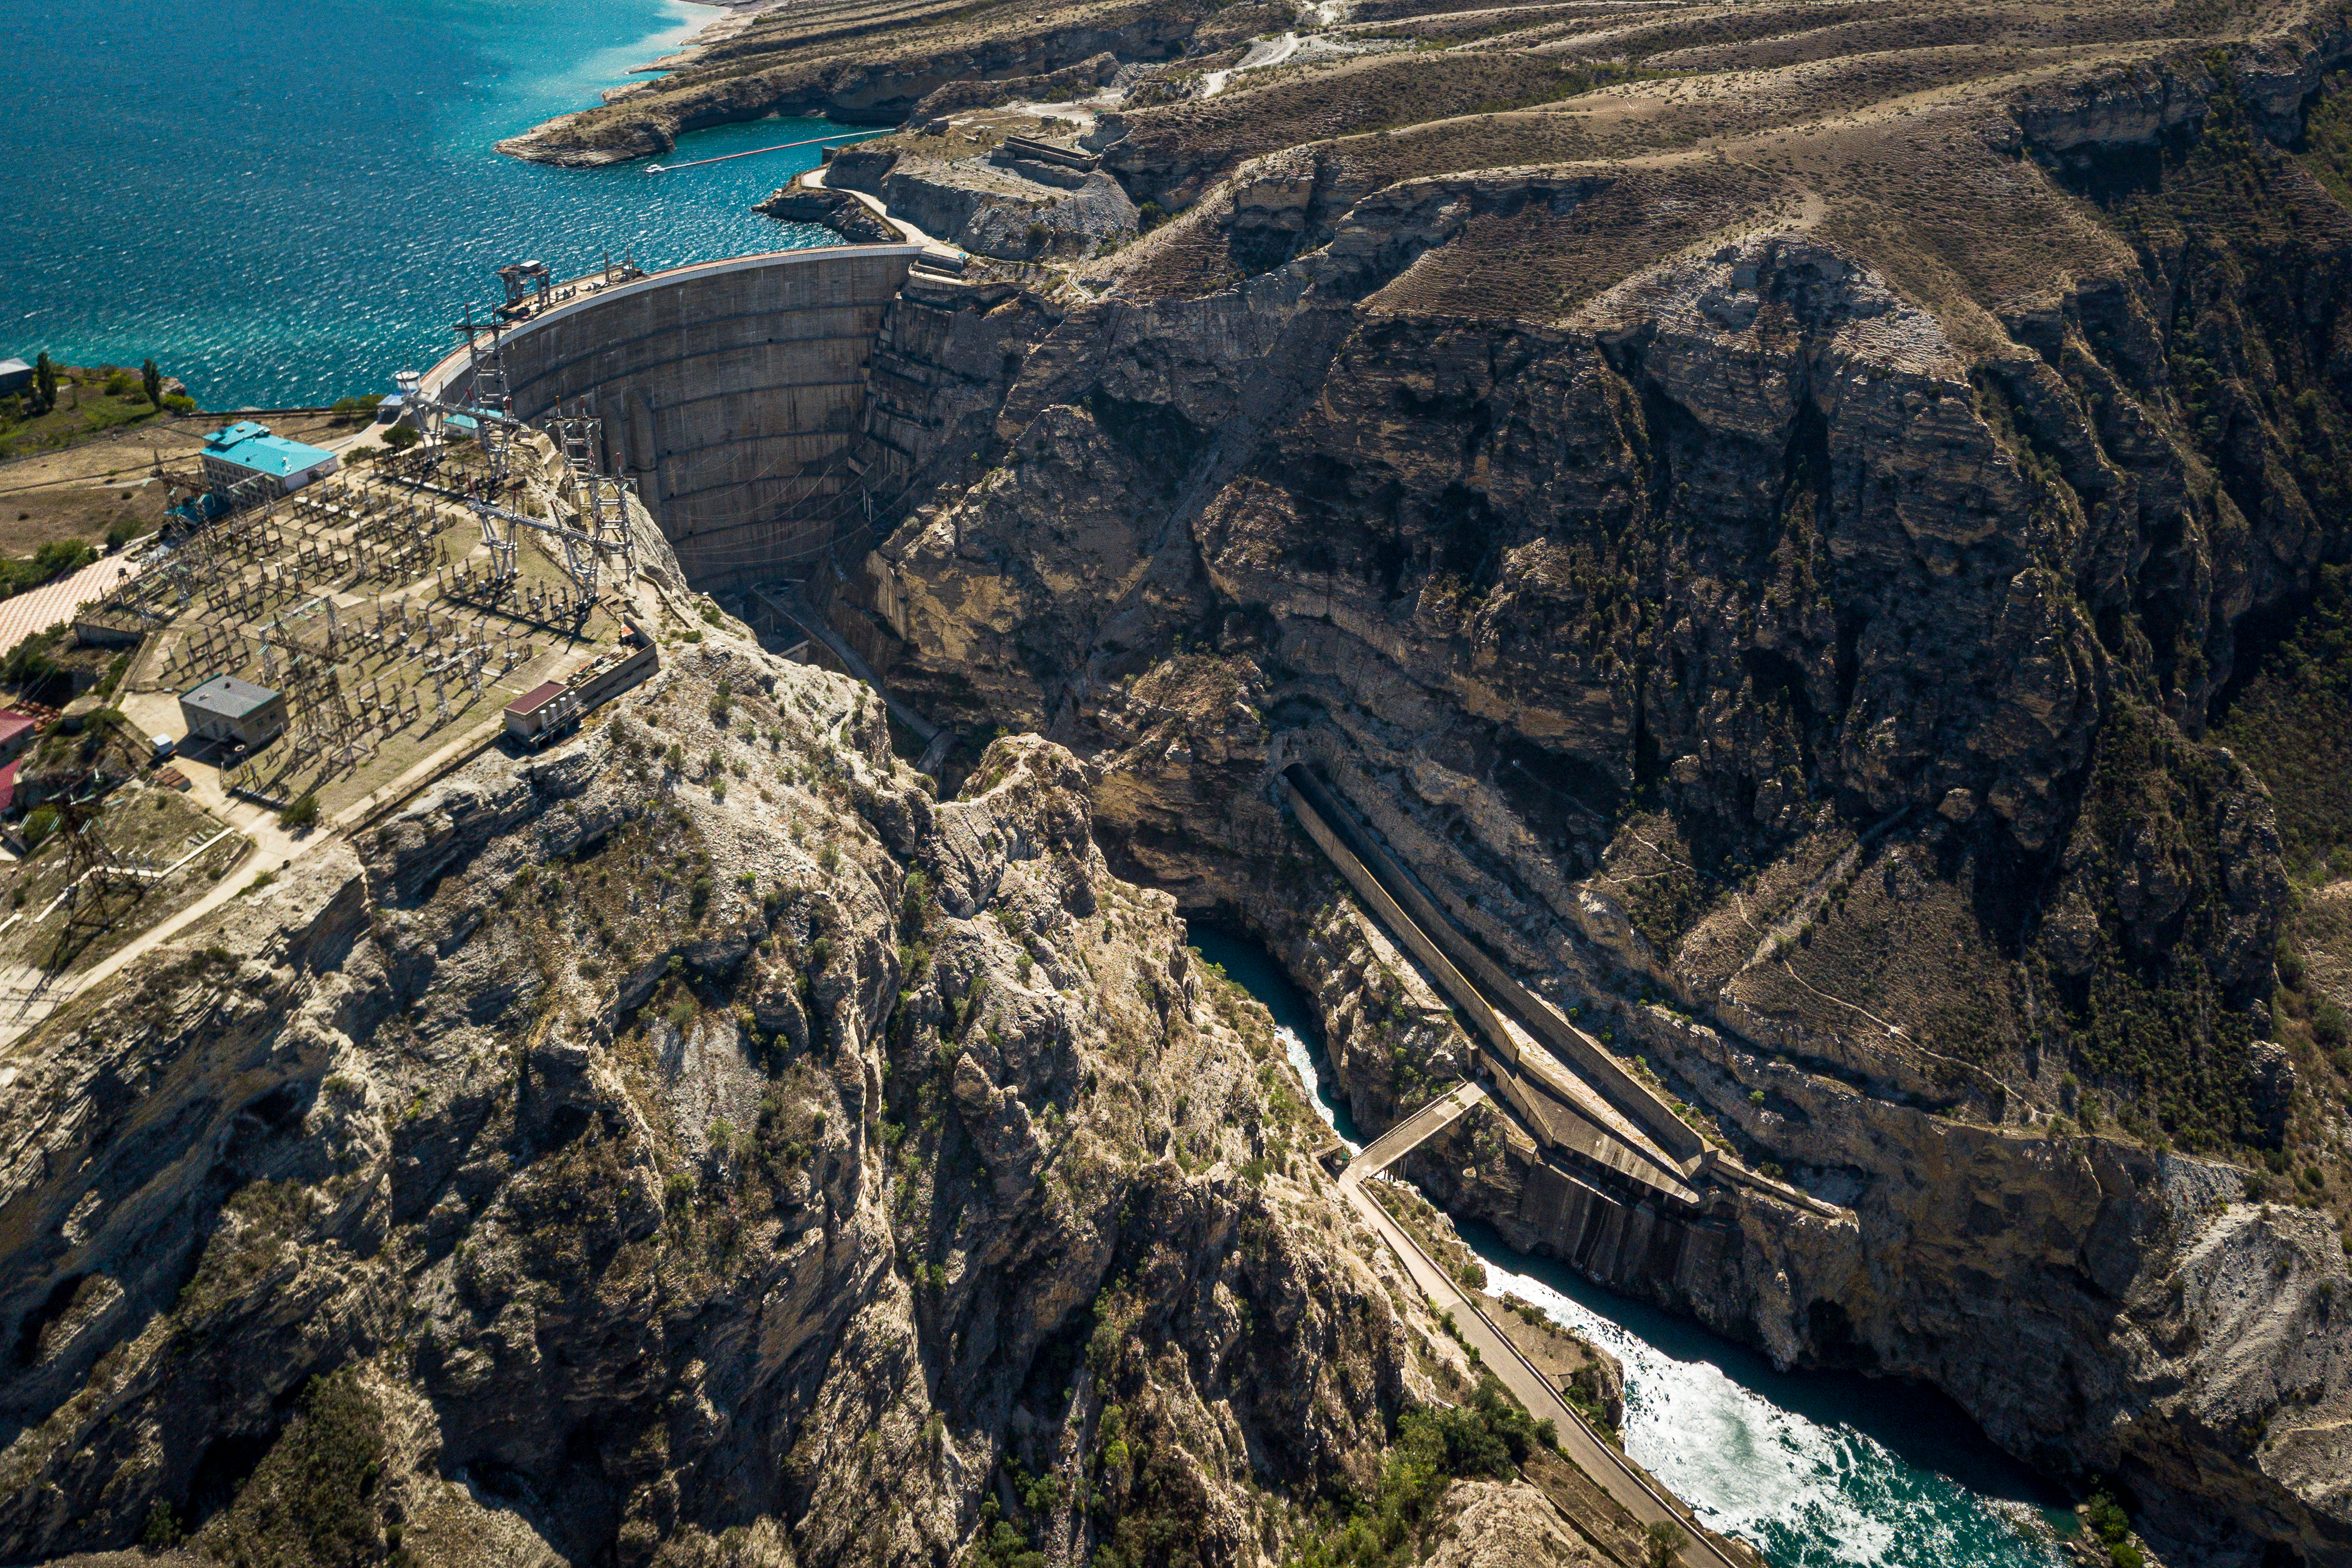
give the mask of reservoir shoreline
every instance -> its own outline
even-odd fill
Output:
[[[0,60],[0,78],[26,102],[58,75],[109,82],[109,93],[65,97],[47,118],[16,116],[0,136],[19,174],[19,221],[40,237],[0,279],[0,355],[134,365],[152,356],[208,409],[323,405],[343,396],[392,391],[394,373],[431,363],[451,344],[450,324],[498,301],[497,267],[532,258],[568,277],[627,256],[649,268],[829,242],[825,230],[759,217],[750,205],[818,162],[816,148],[746,159],[656,181],[632,167],[575,172],[519,163],[491,150],[497,140],[585,102],[718,24],[705,0],[524,0],[488,10],[453,0],[323,0],[297,38],[279,47],[259,0],[161,0],[140,28],[85,27],[61,37],[50,58]],[[696,152],[733,153],[823,134],[826,122],[719,126],[684,139]],[[212,108],[202,156],[190,155],[184,84],[203,79]],[[87,200],[89,170],[106,169],[116,188],[106,204]]]

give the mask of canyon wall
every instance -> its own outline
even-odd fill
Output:
[[[2340,1417],[2352,1405],[2343,1251],[2326,1212],[2248,1202],[2243,1163],[2284,1143],[2329,1160],[2324,1055],[2288,1055],[2270,997],[2288,889],[2265,783],[2206,735],[2261,638],[2351,546],[2327,489],[2352,405],[2340,339],[2352,216],[2294,149],[2346,33],[2333,13],[2232,61],[2179,56],[2105,79],[1993,91],[1722,156],[1444,171],[1443,158],[1492,155],[1469,125],[1319,142],[1231,164],[1186,213],[1067,288],[1031,289],[1001,341],[1011,374],[975,480],[949,488],[875,551],[857,595],[895,688],[937,718],[1041,729],[1091,760],[1102,836],[1117,865],[1265,935],[1333,1019],[1343,1089],[1374,1125],[1401,1100],[1396,1068],[1347,1046],[1381,999],[1349,943],[1317,939],[1318,883],[1269,787],[1288,762],[1317,764],[1457,921],[1532,984],[1601,1019],[1732,1146],[1853,1215],[1847,1226],[1745,1198],[1700,1247],[1623,1250],[1592,1270],[1796,1362],[1862,1365],[1936,1381],[2011,1449],[2063,1475],[2115,1475],[2191,1561],[2352,1552]],[[1513,1233],[1534,1167],[1449,1148],[1427,1159],[1435,1189]],[[1562,110],[1513,127],[1533,139],[1601,121]],[[1436,1032],[1403,1053],[1418,1075],[1444,1071]],[[1686,99],[1622,98],[1665,119]]]

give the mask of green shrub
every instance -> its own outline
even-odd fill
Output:
[[[315,792],[306,792],[280,812],[278,820],[279,827],[290,831],[299,831],[316,826],[320,820],[320,806]]]
[[[2094,1492],[2085,1504],[2084,1515],[2087,1529],[2109,1548],[2126,1542],[2130,1531],[2127,1515],[2113,1497],[2102,1489]]]
[[[169,1502],[160,1499],[152,1507],[142,1527],[139,1539],[141,1546],[152,1552],[167,1551],[178,1546],[184,1537],[184,1533]]]
[[[1399,1418],[1397,1436],[1372,1496],[1361,1501],[1351,1518],[1307,1543],[1295,1561],[1298,1568],[1363,1568],[1403,1558],[1402,1548],[1436,1521],[1436,1506],[1454,1479],[1507,1479],[1533,1450],[1545,1445],[1543,1427],[1511,1402],[1492,1374],[1483,1374],[1469,1399],[1458,1407],[1410,1410]]]
[[[60,540],[45,542],[29,558],[0,558],[0,597],[26,592],[79,569],[98,558],[96,550],[79,541]]]
[[[374,1494],[385,1457],[382,1415],[350,1369],[313,1380],[302,1397],[300,1410],[236,1496],[221,1524],[207,1529],[206,1541],[220,1559],[260,1568],[356,1568],[377,1562],[379,1553]]]
[[[2352,841],[2352,566],[2322,565],[2313,599],[2287,637],[2265,657],[2213,734],[2260,775],[2274,799],[2279,835],[2290,868],[2299,872],[2328,861],[2334,850]]]

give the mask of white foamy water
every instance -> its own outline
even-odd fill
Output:
[[[1297,1031],[1286,1026],[1277,1026],[1276,1035],[1307,1091],[1307,1098],[1317,1112],[1330,1126],[1351,1154],[1360,1153],[1364,1145],[1340,1130],[1339,1110],[1325,1092],[1313,1048]]]
[[[1752,1542],[1779,1568],[2062,1568],[2066,1561],[2035,1498],[2053,1500],[2031,1474],[1999,1452],[1953,1405],[1928,1389],[1843,1373],[1776,1373],[1759,1354],[1656,1310],[1606,1293],[1554,1262],[1517,1254],[1479,1226],[1465,1226],[1465,1237],[1486,1263],[1489,1293],[1520,1297],[1618,1359],[1625,1370],[1625,1451],[1693,1506],[1711,1526]],[[1204,932],[1195,942],[1274,1013],[1286,1054],[1311,1103],[1353,1152],[1362,1148],[1345,1109],[1326,1091],[1303,1001],[1264,952]]]
[[[1712,1356],[1674,1354],[1534,1272],[1519,1272],[1495,1256],[1504,1250],[1483,1237],[1473,1241],[1486,1261],[1489,1293],[1520,1297],[1621,1361],[1626,1376],[1625,1451],[1692,1504],[1711,1526],[1756,1543],[1777,1563],[1811,1568],[2007,1565],[2053,1568],[2065,1561],[2026,1497],[2032,1482],[2020,1473],[2014,1497],[1990,1496],[1967,1488],[1935,1466],[1934,1444],[1990,1447],[1959,1412],[1924,1390],[1847,1375],[1773,1377],[1792,1385],[1817,1381],[1811,1414],[1788,1408],[1732,1376]],[[1900,1402],[1927,1418],[1895,1439],[1912,1455],[1906,1459],[1864,1428],[1895,1413],[1878,1407]],[[1725,1362],[1761,1360],[1687,1325],[1676,1325],[1682,1350],[1717,1349]],[[1557,1267],[1508,1253],[1509,1261],[1558,1279]],[[1969,1454],[1972,1468],[2004,1469],[1997,1455]],[[1933,1431],[1939,1414],[1951,1429]]]

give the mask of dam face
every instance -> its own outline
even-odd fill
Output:
[[[857,476],[843,460],[866,426],[868,367],[882,322],[920,246],[832,246],[741,258],[664,271],[575,298],[508,327],[502,335],[511,413],[535,422],[560,412],[583,411],[602,418],[607,470],[635,478],[640,497],[672,542],[689,584],[703,592],[775,577],[778,565],[812,557],[829,542],[837,513],[855,502]],[[461,350],[425,377],[425,391],[463,393],[469,363]]]

